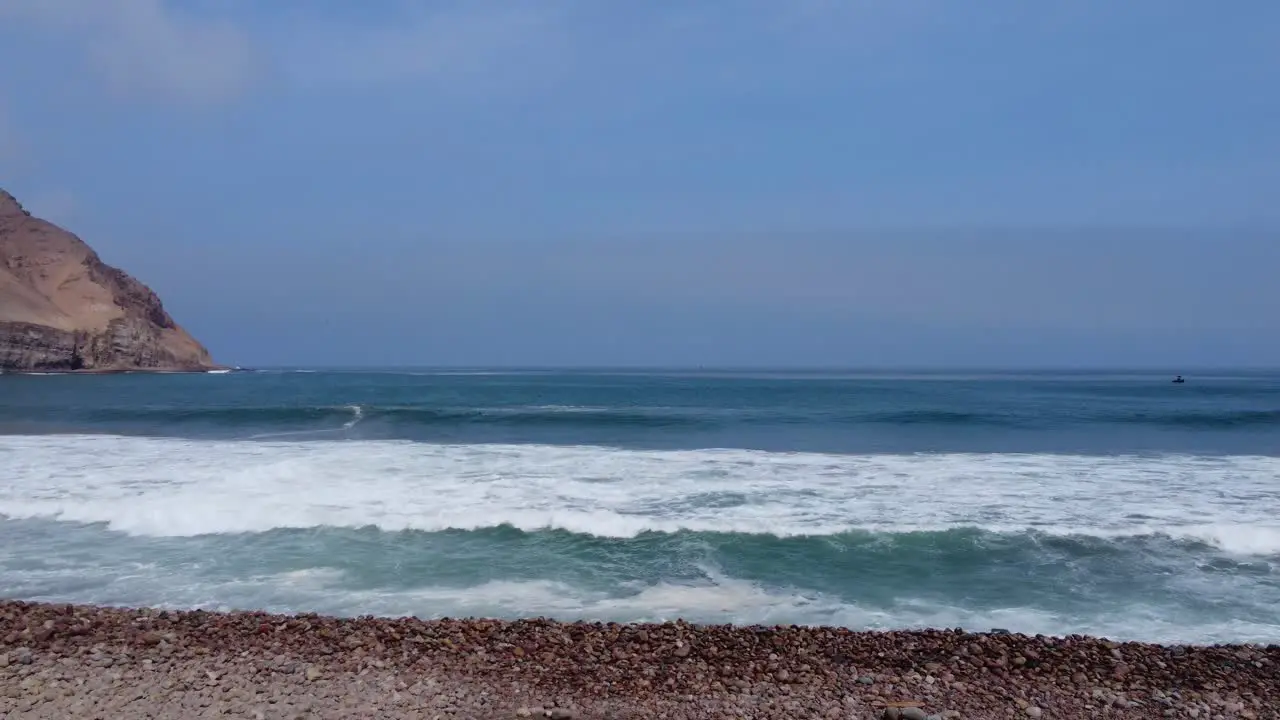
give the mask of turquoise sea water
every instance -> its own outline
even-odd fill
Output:
[[[329,371],[283,370],[219,375],[0,376],[0,596],[119,604],[433,616],[548,616],[577,619],[839,624],[859,628],[934,626],[1092,634],[1165,641],[1280,641],[1280,373],[1192,373],[1181,386],[1164,373],[956,373]]]

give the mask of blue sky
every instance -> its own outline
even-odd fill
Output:
[[[939,0],[727,0],[722,3],[525,1],[0,0],[0,184],[160,292],[172,312],[225,362],[248,364],[1280,365],[1280,201],[1279,3],[1255,0],[1218,4],[1177,0],[964,3]]]

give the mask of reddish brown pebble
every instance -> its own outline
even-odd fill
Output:
[[[183,718],[218,714],[239,717],[534,717],[703,719],[736,717],[863,718],[889,715],[970,720],[1024,717],[1071,720],[1122,714],[1127,717],[1277,718],[1280,705],[1280,648],[1258,646],[1170,647],[1078,637],[1060,638],[968,634],[961,631],[853,632],[841,628],[696,626],[686,623],[631,625],[523,621],[386,619],[154,611],[0,601],[0,717],[118,717]]]

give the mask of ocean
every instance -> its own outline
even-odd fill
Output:
[[[1179,386],[1164,372],[1060,373],[597,371],[274,370],[216,375],[0,376],[0,597],[45,601],[355,615],[479,616],[759,624],[829,624],[861,629],[943,627],[1053,634],[1081,633],[1170,643],[1280,642],[1280,372],[1193,373]]]

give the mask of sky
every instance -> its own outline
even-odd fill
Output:
[[[67,227],[160,294],[171,313],[223,362],[244,365],[643,365],[927,367],[1280,366],[1280,91],[1280,4],[1273,0],[1032,3],[1021,0],[725,0],[715,3],[554,0],[369,0],[0,0],[0,183],[35,213]]]

